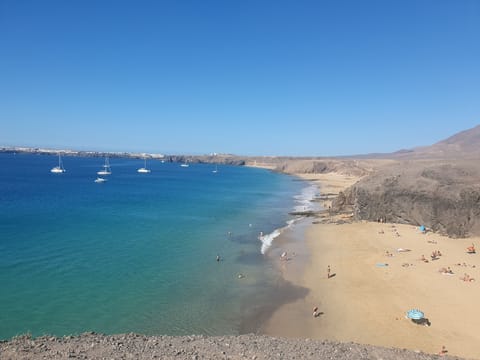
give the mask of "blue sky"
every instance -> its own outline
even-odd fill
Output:
[[[56,1],[0,0],[0,145],[19,145],[118,151],[140,151],[196,154],[218,152],[251,155],[329,156],[391,151],[434,143],[457,132],[480,124],[480,0],[462,0],[334,1],[188,0],[154,1],[86,0]]]

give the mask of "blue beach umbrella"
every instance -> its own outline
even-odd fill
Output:
[[[421,311],[417,309],[410,309],[406,314],[407,318],[415,320],[419,320],[424,318],[425,314]]]

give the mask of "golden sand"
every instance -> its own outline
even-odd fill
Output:
[[[327,339],[417,350],[436,354],[445,346],[449,354],[470,358],[480,358],[480,250],[480,238],[452,239],[431,233],[423,234],[415,226],[366,222],[356,222],[349,224],[313,224],[308,227],[305,234],[309,255],[302,267],[302,271],[296,271],[302,258],[295,258],[282,269],[286,279],[311,290],[305,298],[283,306],[275,312],[263,329],[265,333],[276,336]],[[314,179],[320,181],[322,194],[337,192],[353,183],[355,179],[334,174],[329,178],[328,174]],[[417,325],[405,317],[406,311],[413,308],[422,309],[432,326]],[[466,249],[473,243],[477,246],[477,254],[467,254]],[[442,253],[438,260],[431,260],[430,255],[435,249]],[[441,268],[452,269],[453,275],[439,272]],[[476,281],[461,281],[465,273]],[[319,317],[313,317],[313,307],[318,307]],[[331,277],[327,278],[327,265],[331,267]],[[423,254],[429,262],[420,261]],[[387,256],[387,251],[394,256]],[[288,244],[283,246],[288,250]]]

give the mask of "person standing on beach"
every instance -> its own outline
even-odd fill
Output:
[[[331,278],[330,277],[331,271],[330,265],[328,265],[327,270],[327,279]]]

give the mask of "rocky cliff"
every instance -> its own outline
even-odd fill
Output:
[[[442,233],[452,237],[463,237],[480,233],[480,169],[476,162],[405,161],[379,169],[373,174],[361,180],[341,194],[333,201],[332,209],[337,212],[353,212],[355,219],[375,221],[381,219],[388,222],[403,223],[418,225],[424,225],[434,231]]]
[[[334,172],[352,176],[363,176],[369,173],[370,169],[369,165],[367,161],[363,161],[344,159],[322,159],[282,159],[277,163],[276,163],[274,168],[276,171],[293,174],[316,174]]]

